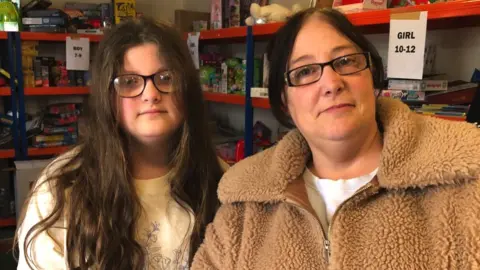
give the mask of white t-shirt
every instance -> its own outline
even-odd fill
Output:
[[[189,241],[192,231],[194,223],[194,217],[192,213],[187,211],[178,204],[171,196],[169,182],[170,174],[157,178],[145,180],[135,180],[136,191],[140,198],[144,211],[139,220],[137,226],[137,239],[145,249],[147,260],[148,269],[188,269]]]
[[[135,187],[145,211],[141,215],[137,225],[137,240],[144,247],[147,259],[147,269],[163,269],[167,270],[174,269],[188,269],[189,240],[194,222],[193,214],[185,210],[170,196],[168,183],[170,174],[161,177],[147,180],[135,180]],[[66,221],[62,218],[53,227],[42,233],[35,239],[29,252],[41,269],[67,269],[66,262],[67,249],[65,245],[66,235]],[[48,184],[43,184],[30,201],[24,222],[20,230],[19,243],[20,247],[18,269],[30,269],[25,260],[25,252],[23,245],[27,231],[35,224],[51,212],[54,200]],[[45,174],[40,181],[45,180]]]
[[[327,229],[336,210],[340,204],[349,198],[358,190],[372,180],[375,176],[377,174],[378,168],[366,175],[350,179],[337,179],[339,180],[323,179],[319,178],[312,173],[308,168],[306,168],[303,175],[309,200],[319,219],[324,229]]]

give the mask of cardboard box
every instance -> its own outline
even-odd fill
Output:
[[[16,172],[15,173],[15,206],[17,213],[17,217],[20,212],[33,184],[40,176],[42,172],[53,159],[48,160],[42,160],[20,161],[15,161]]]
[[[210,21],[210,13],[204,12],[200,12],[185,10],[175,10],[174,17],[175,26],[180,33],[191,32],[193,31],[193,22],[196,21]]]

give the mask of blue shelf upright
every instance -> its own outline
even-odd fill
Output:
[[[247,26],[246,66],[246,82],[245,91],[246,89],[245,98],[245,122],[244,126],[245,133],[244,137],[245,145],[245,158],[253,154],[253,111],[251,95],[251,88],[253,80],[254,58],[254,41],[253,30],[251,26]]]

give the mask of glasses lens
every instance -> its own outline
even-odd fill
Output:
[[[144,87],[144,80],[141,76],[135,75],[121,75],[114,79],[114,87],[120,97],[134,97],[140,94],[142,91]]]
[[[172,74],[168,71],[163,71],[165,72],[160,72],[154,75],[154,83],[158,90],[165,92],[171,92],[173,91],[172,82],[173,81]]]
[[[346,75],[355,73],[364,70],[367,66],[367,59],[365,54],[351,54],[353,55],[348,55],[341,57],[340,57],[333,62],[332,65],[334,69],[338,74],[342,75]]]
[[[314,64],[310,65],[309,65],[294,69],[294,70],[290,71],[288,75],[290,80],[291,84],[295,86],[305,85],[314,82],[320,78],[322,73],[322,69],[320,65]]]

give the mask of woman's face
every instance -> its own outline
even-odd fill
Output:
[[[349,75],[341,75],[334,71],[331,66],[325,66],[318,81],[309,85],[299,86],[287,86],[286,93],[286,102],[289,113],[295,124],[308,141],[324,140],[337,141],[344,140],[356,135],[363,128],[371,128],[375,122],[375,99],[372,73],[368,68]],[[289,71],[302,66],[314,63],[325,63],[337,58],[340,58],[337,67],[359,61],[340,57],[348,55],[362,52],[354,43],[344,36],[333,27],[320,19],[312,17],[303,26],[297,36],[288,65]],[[296,77],[300,83],[304,75],[308,77],[312,70],[303,70],[303,73],[298,73]]]
[[[183,118],[173,99],[173,93],[168,93],[173,87],[167,75],[158,76],[157,83],[162,91],[167,93],[161,93],[156,87],[151,79],[147,79],[144,91],[138,96],[129,98],[119,97],[120,118],[120,122],[124,130],[134,138],[137,142],[149,144],[164,140],[169,136],[181,125]],[[154,44],[148,43],[131,48],[127,50],[124,56],[124,64],[123,71],[118,75],[134,74],[148,76],[154,74],[168,74],[168,68],[164,63],[159,55],[159,47]],[[131,85],[139,81],[133,77],[126,76],[122,81],[122,85]]]

